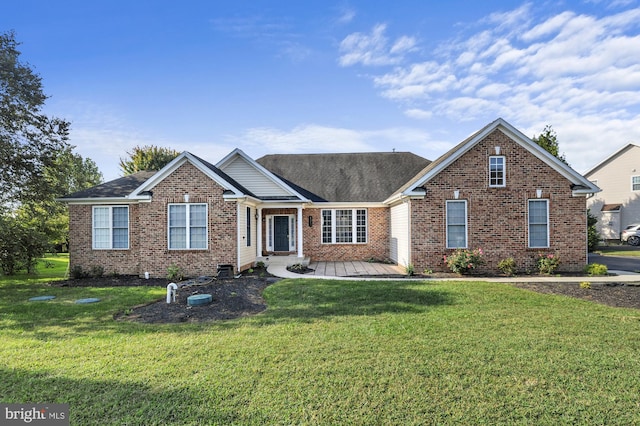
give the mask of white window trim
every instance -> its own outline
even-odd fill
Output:
[[[468,205],[467,200],[446,200],[445,211],[445,241],[447,249],[464,249],[468,248]],[[448,239],[449,231],[449,226],[448,207],[449,203],[464,203],[465,215],[465,221],[464,225],[465,229],[465,242],[464,246],[460,247],[453,247],[449,246],[449,237]]]
[[[549,204],[549,199],[529,199],[527,202],[527,218],[528,248],[550,248],[550,239],[551,239],[550,235]],[[546,228],[547,244],[543,246],[535,246],[531,245],[531,225],[529,212],[531,203],[532,201],[537,202],[545,202],[546,206]]]
[[[129,206],[125,205],[116,205],[112,206],[92,206],[92,250],[130,250],[130,213]],[[113,208],[127,208],[127,248],[113,248]],[[105,209],[106,207],[109,211],[109,247],[96,247],[95,229],[95,213],[96,209]]]
[[[357,245],[368,244],[368,236],[369,224],[368,209],[364,208],[339,208],[335,209],[321,209],[320,218],[320,238],[321,244],[344,244]],[[337,242],[336,239],[337,235],[336,231],[337,227],[336,220],[336,211],[340,210],[351,211],[352,217],[352,242]],[[331,242],[325,242],[323,236],[323,211],[327,211],[331,212]],[[365,241],[358,242],[357,225],[357,215],[358,211],[365,211]]]
[[[187,250],[196,251],[201,251],[208,250],[209,238],[208,234],[209,230],[208,205],[207,203],[169,203],[167,206],[167,249],[173,251],[183,251]],[[175,205],[182,206],[186,206],[185,215],[186,213],[186,248],[172,248],[170,238],[170,207]],[[205,248],[190,248],[190,229],[191,225],[189,220],[190,212],[190,205],[205,205]]]
[[[494,188],[501,188],[506,187],[506,157],[504,156],[499,155],[495,155],[493,156],[489,156],[489,165],[488,169],[489,177],[489,187]],[[493,159],[494,158],[501,158],[502,160],[502,170],[503,174],[502,179],[502,184],[498,185],[492,185],[491,182],[491,159]]]
[[[640,189],[634,189],[634,181],[633,183],[634,178],[640,178],[640,175],[635,175],[631,176],[630,185],[631,183],[631,191],[634,192],[640,191]]]
[[[274,245],[274,239],[275,231],[274,233],[275,222],[274,217],[279,216],[288,217],[289,235],[289,251],[295,251],[296,247],[296,215],[292,214],[278,214],[276,215],[266,215],[267,229],[267,251],[275,252]]]

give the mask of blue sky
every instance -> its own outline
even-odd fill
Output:
[[[237,146],[255,159],[268,153],[410,151],[432,160],[486,124],[501,116],[528,136],[539,135],[547,124],[553,125],[569,164],[582,173],[628,142],[640,143],[640,9],[639,0],[531,2],[513,1],[242,1],[23,1],[6,3],[0,16],[0,31],[15,30],[23,58],[41,75],[49,99],[44,111],[72,122],[71,142],[82,156],[95,160],[107,181],[120,175],[118,160],[136,145],[158,145],[193,153],[215,163]]]

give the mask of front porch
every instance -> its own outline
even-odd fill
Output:
[[[398,265],[363,261],[321,261],[311,262],[309,258],[301,258],[294,255],[288,256],[266,256],[258,258],[257,261],[263,261],[267,267],[278,269],[281,271],[286,270],[287,267],[296,264],[301,264],[314,271],[303,274],[296,274],[290,276],[292,277],[302,278],[323,277],[355,277],[378,276],[388,276],[407,275],[404,267]]]

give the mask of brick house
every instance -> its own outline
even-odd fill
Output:
[[[265,256],[288,255],[294,263],[306,258],[329,261],[389,259],[401,265],[413,265],[416,270],[446,270],[442,257],[458,248],[483,248],[488,269],[494,269],[500,260],[513,256],[520,270],[530,270],[538,253],[554,253],[561,258],[561,270],[580,271],[587,262],[586,195],[600,191],[595,185],[538,146],[504,120],[497,119],[433,162],[407,152],[326,154],[268,155],[255,161],[238,148],[214,165],[186,151],[158,172],[140,172],[62,198],[70,207],[70,266],[87,270],[101,265],[107,273],[165,276],[169,265],[179,265],[189,276],[214,274],[220,264],[232,265],[237,272],[249,268]]]

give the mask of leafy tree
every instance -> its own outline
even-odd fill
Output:
[[[592,214],[588,208],[587,213],[587,222],[588,230],[587,228],[588,244],[588,251],[592,252],[596,250],[598,245],[601,238],[600,234],[597,232],[596,225],[598,221],[597,217]]]
[[[61,178],[65,176],[65,172],[58,169],[67,162],[62,158],[70,153],[71,147],[68,142],[69,123],[64,120],[43,115],[42,108],[47,98],[43,91],[41,78],[29,66],[20,60],[19,44],[13,32],[0,33],[0,154],[2,161],[0,168],[0,251],[0,271],[5,274],[12,274],[20,270],[33,271],[36,261],[48,247],[53,227],[47,222],[60,207],[55,204],[54,199],[62,194]]]
[[[559,147],[557,139],[557,134],[553,129],[551,125],[546,125],[542,133],[538,136],[534,136],[532,140],[543,148],[566,164],[569,165],[565,158],[564,154],[559,155]]]
[[[124,175],[127,175],[135,173],[139,171],[152,170],[159,170],[178,156],[180,153],[172,149],[154,146],[135,146],[131,152],[127,152],[129,159],[120,158],[120,167]]]
[[[60,152],[68,148],[68,137],[69,123],[61,119],[45,116],[41,110],[47,97],[43,91],[41,79],[29,66],[20,61],[20,53],[17,49],[18,45],[13,32],[0,33],[0,155],[2,162],[0,169],[0,203],[3,207],[24,201],[40,199],[50,192],[49,182],[44,178],[46,167],[52,167]]]

